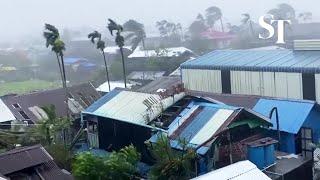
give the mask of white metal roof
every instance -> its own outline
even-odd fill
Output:
[[[174,47],[170,48],[165,48],[166,52],[159,56],[162,57],[172,57],[179,56],[183,53],[188,52],[193,52],[189,49],[184,47]],[[139,48],[137,48],[133,53],[128,56],[128,58],[135,58],[150,57],[154,57],[158,56],[156,52],[156,50],[142,50]]]
[[[10,110],[4,103],[0,98],[0,122],[2,122],[11,121],[16,119],[13,114]]]
[[[241,161],[230,165],[208,173],[195,178],[193,179],[196,180],[210,180],[214,179],[221,180],[271,180],[271,178],[270,178],[257,168],[257,166],[249,161],[250,160],[244,160],[246,161]]]
[[[86,113],[118,120],[140,125],[147,126],[147,121],[151,121],[161,113],[161,111],[167,108],[179,100],[184,96],[184,93],[177,94],[174,98],[170,97],[163,99],[161,99],[159,95],[128,91],[121,91],[113,97],[106,102],[100,106],[93,112],[84,112]],[[154,102],[150,109],[143,103],[147,99],[153,99],[149,102]]]
[[[117,54],[119,50],[119,47],[117,46],[109,46],[105,48],[104,51],[105,53],[112,54]],[[125,46],[122,48],[129,49],[131,50],[131,47],[129,46]]]
[[[110,91],[111,91],[116,88],[125,88],[124,82],[122,81],[110,81]],[[106,81],[97,88],[96,89],[97,91],[104,92],[109,92],[109,89],[108,82]],[[130,89],[133,85],[134,84],[128,83],[127,84],[127,88],[129,88]]]

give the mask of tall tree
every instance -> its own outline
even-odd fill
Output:
[[[136,21],[131,19],[123,24],[124,33],[125,32],[129,33],[125,36],[125,40],[130,40],[131,48],[133,52],[136,48],[137,48],[140,43],[142,43],[143,49],[146,50],[144,39],[146,38],[146,34],[145,32],[144,25]]]
[[[291,23],[295,23],[297,22],[296,17],[295,9],[290,5],[285,3],[281,3],[283,4],[280,4],[275,8],[268,11],[268,14],[273,14],[275,19],[290,20],[293,22]]]
[[[252,22],[250,14],[246,13],[244,13],[243,15],[242,13],[243,19],[241,21],[243,25],[248,25],[249,23],[249,27],[252,35],[254,38],[255,33],[253,27],[253,20]]]
[[[108,67],[106,58],[104,50],[105,48],[105,43],[102,39],[101,41],[101,33],[97,32],[99,31],[95,31],[93,32],[89,34],[88,33],[88,37],[93,44],[96,44],[96,48],[102,52],[100,53],[104,56],[103,57],[105,68],[107,79],[108,84],[109,92],[111,91],[110,82]]]
[[[51,47],[51,50],[56,54],[57,60],[59,67],[62,83],[63,87],[65,91],[65,101],[68,102],[68,93],[66,75],[64,61],[64,55],[63,51],[65,51],[65,45],[63,41],[62,41],[60,37],[59,30],[54,26],[49,24],[45,24],[45,29],[43,33],[43,35],[46,40],[46,48]],[[69,112],[69,109],[67,104],[67,112]]]
[[[224,28],[222,20],[222,13],[220,8],[215,6],[213,6],[206,9],[206,20],[208,25],[212,28],[214,28],[215,23],[219,20],[220,20],[221,28],[223,32],[224,30]]]
[[[182,27],[180,23],[175,24],[177,23],[170,22],[166,20],[163,20],[156,22],[156,26],[158,29],[160,33],[161,37],[165,37],[166,38],[170,37],[170,39],[175,39],[181,41],[181,35],[180,33],[179,35],[179,30],[181,34],[182,29]]]
[[[116,33],[115,42],[120,49],[121,56],[122,60],[123,72],[123,76],[124,80],[125,88],[127,88],[126,76],[126,72],[124,56],[123,50],[124,42],[124,38],[121,34],[123,31],[123,27],[111,19],[108,19],[109,22],[107,27],[110,32],[111,35],[114,36],[113,32],[116,31]]]

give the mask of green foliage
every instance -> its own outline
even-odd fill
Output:
[[[43,117],[43,121],[42,119],[35,127],[31,129],[29,133],[31,133],[34,138],[42,144],[45,145],[49,145],[49,146],[53,143],[59,143],[62,132],[63,131],[69,129],[72,123],[68,118],[62,117],[57,117],[56,114],[54,105],[49,105],[51,106],[44,107],[42,108],[47,115],[47,117]]]
[[[166,135],[159,135],[157,142],[151,146],[150,145],[150,150],[152,154],[156,160],[156,164],[152,168],[149,174],[149,179],[160,180],[164,180],[171,179],[169,180],[182,179],[188,179],[191,177],[192,167],[192,163],[196,156],[195,151],[187,147],[187,142],[183,140],[180,141],[180,145],[183,149],[180,151],[176,151],[171,148],[169,140]]]
[[[52,51],[53,51],[57,54],[61,55],[59,56],[63,55],[63,51],[65,50],[65,46],[64,42],[60,39],[60,35],[58,29],[54,26],[49,24],[45,24],[45,30],[43,34],[43,35],[46,40],[46,47],[52,46]]]
[[[75,177],[80,180],[89,180],[87,179],[95,180],[99,180],[104,178],[106,174],[104,167],[104,163],[103,158],[95,156],[92,154],[88,152],[85,153],[80,154],[77,156],[76,157],[72,167],[72,172]]]
[[[35,80],[29,80],[27,81],[17,82],[13,82],[1,83],[0,86],[0,96],[3,95],[5,95],[11,93],[15,93],[19,94],[26,93],[37,90],[48,89],[52,89],[57,88],[60,86],[56,83],[48,82],[47,81]]]
[[[96,48],[100,50],[100,51],[104,51],[105,47],[105,42],[101,40],[101,33],[97,32],[99,31],[95,31],[93,32],[89,34],[88,33],[88,37],[93,44],[95,44],[96,42]],[[97,38],[97,42],[96,41]]]
[[[123,31],[123,27],[122,26],[118,24],[114,21],[110,19],[108,19],[109,23],[107,27],[110,32],[110,34],[113,36],[114,35],[113,32],[116,31],[116,36],[115,40],[116,44],[120,47],[123,47],[124,45],[124,38],[125,37],[121,36],[121,32]]]
[[[136,169],[137,164],[140,159],[140,155],[134,146],[130,145],[122,149],[118,152],[113,152],[109,155],[105,157],[99,157],[87,152],[80,154],[76,157],[72,167],[73,169],[73,175],[78,179],[84,180],[89,179],[95,180],[104,179],[110,180],[115,179],[124,180],[128,179],[132,179],[137,172],[137,167]]]

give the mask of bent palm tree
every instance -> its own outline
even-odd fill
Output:
[[[121,34],[122,31],[123,33],[123,28],[122,26],[118,24],[114,21],[110,19],[108,19],[109,22],[107,27],[110,32],[110,33],[113,37],[113,31],[116,31],[116,35],[115,40],[116,45],[120,48],[120,51],[122,60],[123,72],[123,76],[124,80],[125,88],[127,88],[126,77],[126,71],[124,57],[123,50],[124,42],[124,38]]]
[[[49,24],[45,24],[45,30],[43,33],[43,35],[46,40],[46,45],[47,49],[50,45],[51,47],[51,49],[56,55],[59,67],[63,88],[65,89],[66,103],[68,100],[68,92],[67,88],[66,75],[64,63],[64,55],[63,51],[65,51],[65,46],[64,42],[60,39],[60,35],[58,29],[54,26]]]
[[[105,53],[104,51],[105,47],[105,42],[101,40],[101,33],[97,32],[99,31],[95,31],[93,32],[89,34],[88,33],[88,37],[93,44],[97,43],[96,44],[96,48],[101,51],[101,52],[103,56],[105,67],[107,78],[108,85],[109,91],[109,92],[111,91],[109,75],[107,63]],[[97,42],[95,41],[97,38]]]
[[[224,32],[224,28],[222,20],[222,13],[220,8],[215,6],[213,6],[206,9],[206,16],[207,24],[212,28],[214,28],[215,23],[219,20],[220,20],[221,26],[222,31]]]
[[[144,39],[146,38],[146,34],[144,29],[144,25],[134,20],[130,20],[123,24],[123,26],[124,32],[128,32],[127,36],[125,37],[126,41],[128,39],[132,41],[130,42],[132,46],[131,48],[133,52],[136,48],[137,48],[140,43],[142,43],[143,49],[146,50],[145,45]]]
[[[240,21],[244,24],[248,24],[249,22],[250,30],[251,32],[254,37],[255,32],[254,31],[252,22],[250,14],[246,13],[244,13],[243,15],[242,13],[243,19]]]

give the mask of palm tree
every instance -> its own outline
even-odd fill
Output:
[[[254,31],[252,22],[253,22],[251,19],[251,18],[250,14],[246,13],[244,13],[243,15],[242,13],[243,19],[240,21],[245,25],[249,23],[250,30],[252,34],[253,37],[255,33]]]
[[[123,76],[124,80],[125,88],[127,88],[126,77],[126,71],[124,57],[123,50],[124,42],[124,38],[121,34],[122,31],[123,33],[123,28],[122,26],[118,24],[114,21],[110,19],[108,19],[109,22],[107,27],[109,30],[111,35],[114,36],[113,31],[117,31],[116,32],[115,42],[120,49],[121,56],[122,60],[123,72]]]
[[[46,40],[46,45],[47,49],[50,45],[51,46],[51,50],[56,54],[57,60],[59,67],[62,83],[65,93],[66,102],[68,102],[68,91],[67,86],[65,69],[64,60],[64,55],[63,51],[65,51],[65,46],[64,42],[60,39],[60,35],[58,29],[54,26],[49,24],[45,24],[45,29],[43,33],[43,35]],[[68,105],[67,107],[67,114],[69,112]]]
[[[149,146],[150,151],[154,158],[155,158],[156,162],[151,169],[149,173],[149,178],[152,179],[190,179],[192,175],[192,163],[196,158],[196,152],[192,149],[187,146],[187,142],[184,140],[179,140],[179,144],[181,148],[181,151],[176,151],[171,148],[170,141],[166,135],[160,134],[156,143]]]
[[[222,20],[222,13],[219,7],[213,6],[206,9],[206,16],[207,24],[212,28],[214,28],[215,23],[219,20],[220,20],[221,26],[222,31],[224,32],[224,28]]]
[[[131,49],[133,51],[137,48],[140,43],[142,43],[143,49],[146,50],[145,45],[144,39],[146,38],[146,34],[144,29],[144,25],[134,20],[130,20],[123,24],[124,33],[125,32],[129,32],[128,33],[125,38],[126,40],[129,39],[132,41],[130,42],[132,46]]]
[[[105,53],[104,51],[105,47],[105,42],[101,40],[101,33],[97,32],[99,31],[95,31],[93,32],[89,34],[88,33],[88,37],[93,44],[97,43],[96,44],[96,48],[101,51],[101,52],[103,56],[105,67],[107,78],[108,85],[109,91],[109,92],[111,91],[109,75],[107,63]],[[97,38],[97,42],[95,41]]]

